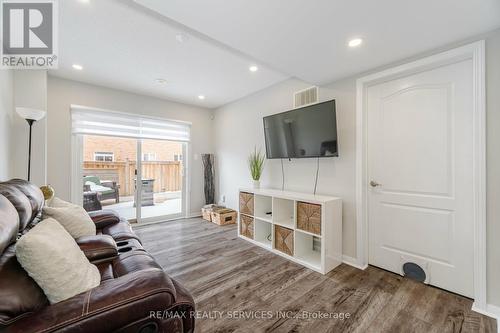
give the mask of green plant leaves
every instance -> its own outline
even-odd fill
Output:
[[[265,159],[265,155],[261,152],[260,148],[257,152],[257,148],[255,147],[253,152],[249,155],[248,162],[249,167],[251,175],[253,180],[257,181],[260,180],[263,170]]]

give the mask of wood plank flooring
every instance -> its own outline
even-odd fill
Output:
[[[236,226],[219,226],[197,218],[167,222],[135,228],[145,247],[171,276],[184,285],[194,295],[199,318],[196,322],[196,332],[424,332],[496,332],[496,321],[487,317],[471,311],[472,300],[436,288],[424,285],[371,266],[363,271],[344,264],[324,276],[251,244],[238,238]]]

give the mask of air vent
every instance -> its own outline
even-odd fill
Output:
[[[318,89],[317,85],[309,88],[299,91],[294,94],[294,106],[295,108],[310,104],[315,103],[318,101]]]

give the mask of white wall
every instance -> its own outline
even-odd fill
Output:
[[[173,102],[98,86],[91,85],[49,76],[48,86],[48,183],[54,187],[59,197],[66,200],[70,200],[71,146],[71,128],[70,105],[74,104],[131,113],[188,121],[192,123],[190,152],[191,170],[190,207],[191,214],[200,214],[200,210],[204,203],[202,162],[199,154],[213,152],[212,127],[212,117],[213,113],[211,110]]]
[[[238,208],[238,187],[251,186],[251,179],[247,164],[247,156],[256,146],[265,152],[265,148],[262,117],[293,108],[292,93],[311,85],[299,80],[291,79],[216,110],[215,127],[215,136],[219,199],[225,195],[227,207]],[[317,194],[341,196],[343,200],[343,223],[344,255],[356,256],[355,187],[355,129],[355,80],[344,80],[320,89],[320,101],[336,98],[339,142],[339,158],[330,158],[320,159],[320,167]],[[291,161],[284,160],[285,178],[285,190],[313,193],[317,159],[295,159]],[[261,183],[261,187],[282,188],[281,160],[267,160]]]
[[[256,144],[264,150],[264,141],[262,121],[263,116],[284,111],[292,107],[292,96],[294,92],[311,85],[295,79],[291,79],[215,110],[215,138],[219,197],[226,195],[226,204],[230,207],[236,208],[238,187],[251,186],[249,171],[246,164],[247,156]],[[500,243],[498,239],[500,232],[500,62],[500,29],[482,36],[436,50],[370,71],[374,72],[480,39],[486,39],[487,101],[487,225],[488,232],[487,255],[488,303],[500,306]],[[355,135],[356,79],[369,73],[364,73],[350,78],[320,87],[320,101],[335,97],[337,104],[337,109],[340,157],[321,160],[321,164],[318,193],[341,196],[344,201],[343,232],[343,249],[344,255],[356,257],[356,246],[355,205],[354,195],[355,187]],[[316,163],[315,159],[285,161],[286,189],[312,192]],[[263,187],[281,188],[281,167],[278,161],[268,160],[262,180]]]
[[[11,156],[12,150],[11,129],[14,115],[13,74],[12,70],[0,70],[0,182],[12,178],[12,163]]]
[[[16,70],[14,73],[14,103],[15,107],[25,107],[43,110],[47,110],[47,72],[44,70]],[[47,165],[47,119],[43,119],[34,123],[32,129],[32,144],[31,167],[31,181],[38,185],[42,185],[46,184]],[[28,147],[29,127],[26,121],[15,113],[13,118],[12,129],[12,142],[14,146],[12,151],[13,167],[13,178],[27,179],[28,151]]]

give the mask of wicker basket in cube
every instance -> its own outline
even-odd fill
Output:
[[[245,215],[240,215],[240,234],[248,238],[253,239],[254,235],[254,222],[253,218]]]
[[[303,202],[297,202],[297,228],[302,230],[316,234],[321,236],[321,205],[314,204]]]
[[[280,251],[293,257],[294,249],[294,239],[293,230],[277,225],[275,225],[275,249]]]
[[[254,216],[254,195],[251,193],[244,192],[240,192],[239,197],[239,201],[240,213],[243,214],[250,215]]]

